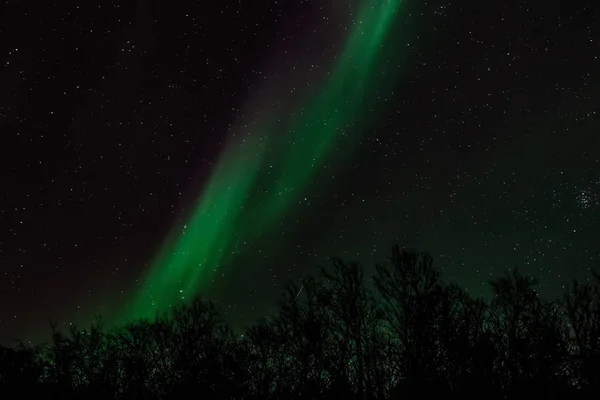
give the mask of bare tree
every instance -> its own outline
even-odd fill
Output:
[[[563,298],[563,303],[570,326],[570,332],[573,344],[573,358],[572,363],[574,377],[578,386],[587,387],[592,391],[600,388],[600,379],[597,372],[600,368],[600,276],[597,272],[593,272],[594,282],[583,284],[575,280]]]
[[[385,318],[391,338],[395,342],[397,351],[393,356],[393,362],[397,363],[397,372],[405,389],[412,394],[418,386],[420,391],[433,387],[427,382],[438,381],[437,367],[440,354],[438,335],[439,331],[443,291],[439,278],[439,271],[433,268],[433,258],[427,253],[402,250],[395,245],[392,249],[392,255],[387,265],[378,265],[374,281],[385,311]]]

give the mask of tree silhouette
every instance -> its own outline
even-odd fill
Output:
[[[384,398],[388,389],[386,380],[387,366],[383,360],[386,348],[383,336],[383,312],[377,305],[372,294],[365,284],[364,271],[355,263],[344,263],[341,259],[334,258],[329,268],[321,268],[320,272],[323,279],[323,288],[320,293],[323,305],[331,317],[331,331],[335,345],[338,350],[338,358],[345,361],[345,365],[339,365],[341,374],[347,381],[349,387],[356,388],[355,398],[361,399]]]
[[[41,348],[28,348],[21,341],[16,347],[4,347],[0,348],[0,384],[5,392],[21,392],[21,394],[30,396],[39,395],[42,391],[40,385],[42,382],[45,366],[43,361],[39,356]]]
[[[497,367],[500,375],[503,391],[515,394],[533,387],[541,394],[554,395],[566,389],[568,380],[565,365],[568,355],[568,329],[560,304],[556,302],[545,302],[540,299],[536,290],[537,280],[523,274],[516,268],[491,282],[494,297],[491,305],[490,326],[499,357]]]
[[[570,327],[570,337],[572,341],[572,359],[570,365],[572,369],[572,376],[577,386],[585,388],[587,393],[597,392],[600,387],[600,378],[597,373],[600,369],[600,276],[595,270],[592,274],[594,279],[591,283],[583,284],[575,280],[563,298],[563,302]]]
[[[0,393],[17,393],[28,398],[46,397],[68,399],[186,399],[293,400],[342,398],[349,400],[417,399],[437,395],[458,399],[484,395],[489,399],[519,399],[533,392],[544,398],[596,398],[600,385],[600,277],[596,272],[589,284],[574,281],[560,301],[543,301],[536,292],[536,280],[514,269],[491,281],[492,301],[474,298],[458,285],[444,283],[429,254],[393,247],[387,264],[377,265],[371,278],[358,264],[334,258],[316,274],[288,284],[279,302],[279,313],[256,321],[242,333],[234,333],[223,320],[216,305],[199,297],[188,303],[181,302],[153,319],[139,319],[106,331],[99,317],[85,330],[71,325],[65,334],[51,324],[51,342],[31,348],[22,344],[0,348]]]
[[[305,278],[303,284],[300,288],[295,284],[289,285],[280,304],[281,308],[278,316],[273,321],[278,331],[280,340],[287,350],[284,362],[284,367],[288,377],[285,392],[293,398],[319,398],[327,391],[328,381],[332,378],[326,374],[328,368],[331,374],[332,354],[335,350],[331,348],[330,324],[329,316],[323,307],[319,296],[320,288],[316,280],[310,276]]]
[[[510,392],[517,388],[527,377],[526,358],[528,354],[528,346],[531,339],[532,318],[535,307],[539,307],[539,298],[535,290],[536,280],[528,276],[522,275],[518,269],[514,268],[511,272],[507,272],[504,276],[491,281],[493,296],[490,311],[490,329],[497,347],[499,359],[496,367],[501,377],[501,384],[504,391]]]
[[[497,355],[493,340],[486,327],[488,312],[488,306],[482,299],[474,299],[463,289],[453,284],[444,287],[442,299],[439,337],[443,351],[443,360],[440,364],[440,372],[447,383],[449,389],[456,397],[461,398],[486,391],[488,397],[494,397],[494,393],[499,393],[499,388],[494,371],[494,361]]]
[[[407,394],[423,393],[434,388],[443,392],[437,369],[440,355],[438,336],[439,334],[443,289],[439,279],[439,271],[433,268],[433,258],[428,254],[402,250],[394,245],[388,265],[377,266],[374,281],[384,307],[388,331],[395,346],[393,363],[395,363],[399,381],[398,391],[403,391]]]

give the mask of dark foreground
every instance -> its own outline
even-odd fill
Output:
[[[442,282],[428,255],[403,251],[395,246],[389,264],[378,266],[371,280],[358,265],[335,260],[316,277],[306,277],[299,297],[299,285],[291,283],[281,300],[279,315],[257,322],[242,335],[236,334],[222,321],[214,305],[197,298],[192,304],[180,304],[169,313],[151,321],[139,320],[117,329],[105,330],[100,320],[85,330],[73,328],[67,335],[53,329],[50,343],[32,348],[21,345],[0,349],[1,398],[112,399],[321,399],[412,399],[436,396],[460,399],[475,396],[487,399],[532,398],[597,399],[600,391],[600,277],[595,274],[588,284],[573,282],[562,299],[552,302],[542,301],[535,292],[536,281],[514,270],[491,282],[494,298],[489,302],[473,298],[462,288]]]

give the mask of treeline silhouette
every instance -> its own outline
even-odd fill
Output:
[[[459,399],[483,396],[487,399],[526,398],[598,398],[600,384],[600,276],[594,273],[592,283],[573,282],[561,300],[544,301],[536,294],[536,280],[515,269],[490,282],[493,295],[490,301],[474,298],[459,286],[442,281],[430,255],[393,246],[389,263],[377,266],[373,278],[367,278],[359,265],[335,259],[315,276],[307,276],[299,283],[291,282],[281,300],[278,314],[258,321],[241,335],[236,333],[222,320],[215,305],[198,298],[189,304],[179,304],[167,314],[148,320],[138,320],[121,327],[105,330],[100,318],[85,331],[73,327],[67,335],[53,328],[50,343],[34,347],[18,346],[2,348],[0,358],[0,395],[4,398],[38,396],[65,399],[332,399],[357,400],[429,398],[436,395]]]

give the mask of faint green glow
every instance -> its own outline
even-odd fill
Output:
[[[360,139],[358,133],[370,113],[374,101],[393,77],[385,76],[383,56],[384,44],[399,10],[401,0],[370,0],[357,16],[335,68],[323,83],[322,89],[295,112],[290,121],[284,126],[274,121],[259,121],[252,132],[240,132],[229,142],[186,224],[171,233],[154,261],[148,276],[132,305],[125,313],[124,318],[148,316],[160,309],[165,309],[178,300],[191,297],[209,283],[223,261],[236,252],[236,245],[239,241],[250,242],[260,234],[274,230],[281,220],[302,197],[311,181],[329,159],[333,149],[341,147],[344,153],[351,153]]]

